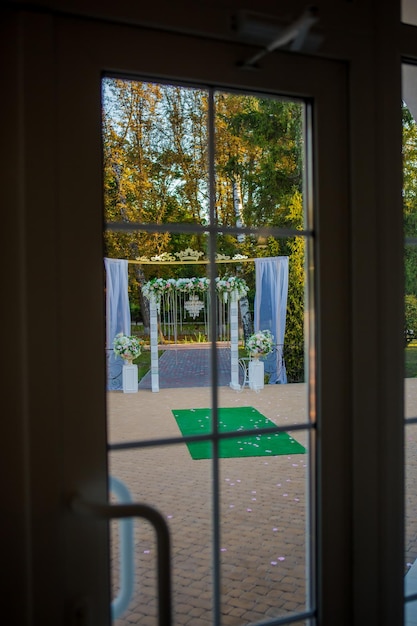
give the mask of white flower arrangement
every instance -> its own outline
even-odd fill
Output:
[[[269,330],[263,330],[255,333],[250,336],[246,343],[246,349],[249,354],[253,356],[266,355],[272,351],[273,347],[273,336]]]
[[[141,345],[144,343],[136,337],[127,335],[120,333],[115,336],[113,343],[114,353],[121,357],[125,360],[132,360],[138,357],[141,353]]]
[[[222,297],[226,302],[229,294],[235,292],[238,300],[246,296],[249,289],[244,279],[234,276],[231,276],[223,278],[216,278],[216,288],[218,292]]]

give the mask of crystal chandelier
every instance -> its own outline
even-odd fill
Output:
[[[185,308],[190,316],[194,319],[198,317],[201,311],[204,307],[204,303],[199,299],[197,295],[190,295],[189,299],[184,305]]]

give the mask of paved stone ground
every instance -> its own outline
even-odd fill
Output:
[[[308,454],[302,455],[219,460],[221,596],[222,626],[242,626],[304,610],[308,602],[308,547],[306,541]],[[213,468],[210,460],[193,461],[185,445],[177,444],[109,453],[109,471],[127,484],[135,501],[146,502],[156,507],[168,521],[172,542],[172,559],[174,626],[211,626],[213,619],[212,554]],[[171,409],[210,407],[210,387],[184,386],[168,388],[155,393],[143,388],[136,394],[108,392],[108,442],[163,439],[180,435]],[[276,423],[286,427],[291,432],[290,425],[307,421],[307,397],[305,384],[269,385],[257,393],[248,389],[238,392],[225,386],[219,388],[219,407],[252,406]],[[156,581],[156,544],[153,530],[147,522],[141,521],[135,524],[136,585],[133,600],[127,612],[115,622],[116,626],[140,625],[157,626]],[[417,425],[406,427],[406,545],[405,564],[417,559],[417,463]],[[417,416],[417,379],[407,379],[405,387],[406,416]],[[118,556],[117,529],[115,524],[112,531],[115,593],[118,585],[117,564]],[[291,433],[309,450],[307,431]],[[298,621],[298,626],[306,626],[306,621]],[[176,371],[182,372],[177,361]]]
[[[211,385],[210,366],[210,350],[207,348],[183,348],[182,346],[175,349],[169,349],[164,351],[159,360],[160,389],[183,387],[205,387]],[[230,383],[231,375],[230,347],[224,348],[225,347],[217,348],[217,373],[219,386],[226,386]],[[151,376],[149,371],[142,379],[139,384],[139,389],[151,389]]]
[[[305,501],[308,454],[291,456],[221,459],[219,468],[220,538],[222,621],[223,626],[237,626],[258,622],[267,618],[304,610],[307,599]],[[193,461],[185,444],[110,453],[110,473],[122,479],[128,486],[135,500],[146,502],[156,507],[167,519],[172,539],[174,625],[207,626],[213,624],[212,607],[213,596],[212,577],[212,471],[210,460]],[[176,437],[180,434],[171,410],[178,408],[210,407],[210,387],[162,389],[158,394],[144,389],[135,394],[108,393],[109,442]],[[219,406],[253,406],[276,423],[287,424],[304,422],[306,418],[306,394],[304,385],[270,385],[257,393],[248,389],[238,392],[226,387],[219,388]],[[137,565],[137,586],[131,608],[116,622],[117,626],[158,624],[155,587],[155,536],[147,522],[138,522],[135,529],[135,553]],[[305,446],[308,439],[306,432],[293,434]],[[113,548],[114,559],[117,560],[117,547]]]
[[[406,517],[405,530],[405,566],[406,572],[417,559],[417,424],[411,424],[405,427],[405,513]],[[405,379],[405,412],[407,418],[417,417],[417,379]]]

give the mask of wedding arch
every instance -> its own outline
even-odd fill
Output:
[[[151,381],[152,391],[159,391],[158,338],[158,315],[164,311],[172,315],[175,336],[178,320],[178,307],[180,315],[179,319],[183,320],[182,310],[186,310],[191,317],[198,317],[202,308],[208,315],[210,310],[210,278],[195,278],[171,279],[166,280],[158,278],[151,280],[143,286],[142,291],[150,303],[150,331],[151,353]],[[224,279],[216,278],[216,293],[219,300],[224,306],[228,305],[228,316],[230,332],[231,372],[231,380],[230,385],[232,389],[240,389],[239,379],[238,350],[238,302],[240,298],[246,296],[248,288],[244,280],[234,276]],[[206,316],[206,325],[209,329],[209,324]],[[225,313],[222,318],[226,319]]]
[[[195,319],[203,312],[206,336],[210,327],[210,279],[203,277],[167,279],[154,278],[142,286],[143,295],[149,300],[150,308],[151,379],[152,392],[159,392],[158,335],[158,318],[165,332],[171,333],[176,344],[178,327],[186,316]],[[264,366],[270,377],[269,383],[287,383],[285,368],[282,357],[282,347],[284,340],[288,285],[288,257],[271,257],[252,259],[239,255],[233,259],[229,257],[217,258],[216,262],[254,262],[256,271],[255,315],[255,330],[270,330],[275,339],[276,348]],[[188,250],[178,254],[179,260],[166,254],[150,259],[143,257],[134,261],[105,258],[106,278],[106,321],[108,389],[121,389],[117,368],[121,371],[122,361],[113,355],[112,344],[115,335],[120,332],[131,335],[131,325],[127,283],[128,263],[188,264],[185,255],[191,256],[191,261],[198,264],[208,262],[198,258],[202,253]],[[218,301],[218,326],[227,326],[229,333],[227,338],[230,342],[231,366],[231,388],[240,390],[238,356],[238,301],[246,297],[248,288],[244,280],[235,276],[215,279],[215,290]]]

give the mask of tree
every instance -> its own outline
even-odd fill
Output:
[[[205,128],[206,94],[198,90],[180,90],[179,88],[124,80],[106,79],[104,83],[103,134],[105,221],[110,222],[157,223],[203,221],[203,204],[207,204],[207,169]],[[127,234],[107,232],[105,238],[107,256],[135,259],[141,256],[149,257],[192,245],[196,237],[159,232],[152,233],[141,231]],[[135,278],[130,282],[131,290],[137,287],[144,323],[148,327],[147,302],[141,295],[141,285],[152,276],[152,270],[135,264],[129,269]]]
[[[303,164],[302,105],[272,99],[221,93],[216,100],[216,141],[217,201],[221,223],[237,224],[240,217],[248,226],[270,226],[287,227],[301,230],[303,226],[302,177]],[[285,342],[286,346],[286,360],[289,379],[302,381],[304,365],[304,288],[305,276],[304,241],[302,236],[277,240],[271,237],[264,241],[249,239],[229,241],[240,252],[249,256],[272,256],[281,255],[289,257],[289,282],[288,307]],[[251,289],[249,298],[253,302],[255,288],[253,271],[248,267],[242,268],[242,272]],[[238,187],[242,210],[236,210],[236,187]]]
[[[403,207],[404,233],[406,237],[417,237],[417,128],[416,123],[405,104],[404,103],[402,108],[403,118]],[[410,294],[417,295],[417,247],[406,245],[404,258],[405,276],[405,293]]]
[[[405,310],[404,333],[404,340],[406,345],[413,340],[417,338],[417,297],[413,295],[405,295]]]

